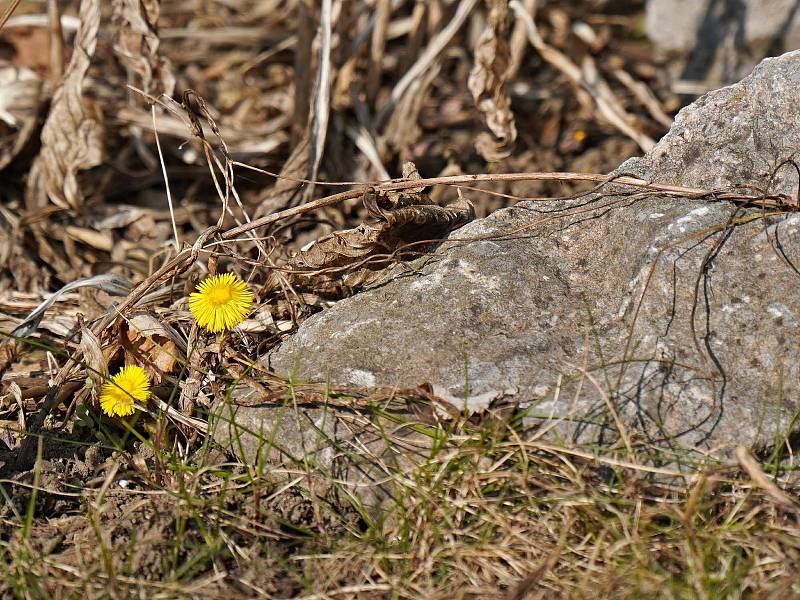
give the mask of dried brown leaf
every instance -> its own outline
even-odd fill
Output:
[[[282,276],[299,290],[312,290],[321,294],[339,296],[375,281],[383,275],[383,270],[400,260],[406,260],[423,253],[424,242],[442,239],[446,234],[470,221],[474,216],[474,209],[470,201],[460,198],[445,206],[436,205],[420,188],[412,188],[410,192],[370,192],[364,196],[364,204],[373,218],[352,229],[335,232],[321,238],[299,252],[286,266],[287,272],[273,274],[267,287],[271,289],[278,289],[278,278]],[[413,163],[405,163],[404,176],[410,179],[420,179]]]
[[[159,53],[160,40],[157,31],[157,23],[160,12],[160,0],[113,0],[113,19],[118,25],[115,49],[126,69],[130,80],[136,75],[140,80],[137,86],[147,93],[152,93],[154,80],[158,81],[157,90],[171,97],[175,87],[175,80],[170,61]]]
[[[160,382],[163,374],[170,373],[175,369],[179,355],[178,345],[175,340],[176,335],[172,330],[165,327],[154,315],[146,313],[140,313],[131,318],[128,325],[123,327],[123,346],[126,352],[126,362],[141,362],[156,382]]]
[[[510,101],[505,91],[505,85],[511,59],[509,44],[509,16],[508,5],[505,0],[486,0],[490,8],[486,26],[479,39],[475,51],[475,64],[468,77],[468,86],[478,109],[482,114],[491,133],[483,132],[479,135],[475,145],[478,152],[488,161],[498,161],[510,155],[517,136],[515,121]]]
[[[100,165],[103,158],[103,129],[100,112],[94,110],[83,94],[84,81],[95,50],[100,21],[100,0],[82,0],[80,8],[80,28],[75,40],[75,48],[61,84],[55,91],[50,111],[41,134],[42,148],[32,167],[26,192],[28,207],[32,209],[44,205],[47,198],[62,208],[77,208],[83,205],[84,193],[78,178],[78,172]]]

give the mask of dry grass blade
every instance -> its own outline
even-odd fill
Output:
[[[662,125],[667,128],[671,127],[673,123],[673,119],[666,114],[658,99],[648,87],[643,83],[634,79],[629,73],[621,69],[615,69],[614,75],[641,103],[648,111],[653,118]]]
[[[421,77],[428,69],[436,58],[444,49],[464,23],[479,0],[461,0],[452,19],[430,42],[422,54],[394,87],[387,100],[378,113],[375,119],[374,128],[378,128],[384,123],[396,104],[403,96],[412,83]]]
[[[151,109],[153,128],[159,160],[161,166],[164,179],[165,188],[172,225],[174,238],[175,248],[178,252],[181,245],[180,239],[175,220],[173,203],[172,198],[167,169],[164,160],[157,128],[156,117],[156,109],[154,104]]]
[[[372,103],[376,97],[379,87],[386,40],[387,29],[391,13],[391,0],[378,0],[376,10],[376,17],[375,24],[372,31],[371,44],[371,59],[367,78],[366,91],[368,102]]]
[[[423,107],[427,99],[433,94],[435,82],[441,74],[441,64],[440,60],[435,60],[427,70],[417,79],[410,84],[404,96],[399,99],[390,116],[382,134],[379,139],[379,145],[384,143],[400,152],[400,156],[406,161],[409,157],[406,149],[413,146],[423,133],[422,129],[418,124]]]
[[[331,61],[332,10],[332,0],[322,0],[320,19],[319,44],[320,50],[318,74],[313,96],[312,105],[314,109],[311,118],[311,158],[310,179],[316,179],[326,141],[330,109],[331,75],[332,66]]]
[[[524,600],[528,595],[539,580],[558,563],[567,544],[572,526],[572,519],[568,519],[562,528],[561,534],[556,546],[545,560],[543,564],[534,570],[507,593],[506,600]]]
[[[766,492],[773,501],[779,506],[796,514],[800,514],[800,502],[790,496],[771,481],[766,475],[758,463],[744,446],[738,446],[735,452],[737,460],[742,468],[759,488]]]
[[[11,0],[11,1],[3,12],[0,16],[0,30],[3,27],[19,5],[21,0]]]
[[[45,313],[59,298],[63,294],[82,287],[95,287],[116,295],[125,295],[129,293],[131,284],[127,278],[113,274],[103,274],[74,281],[65,285],[44,300],[9,334],[13,337],[27,337],[35,332]]]
[[[379,178],[384,181],[392,179],[382,162],[374,140],[366,128],[362,126],[357,129],[353,127],[349,126],[345,130],[347,134],[354,142],[360,151],[363,153],[377,173]]]
[[[151,399],[156,405],[158,409],[166,414],[180,424],[203,433],[207,433],[209,429],[208,423],[206,421],[185,415],[159,398],[155,397]]]
[[[60,82],[63,76],[64,54],[64,48],[63,33],[60,15],[58,5],[56,0],[48,0],[47,8],[50,33],[50,81],[54,87]]]

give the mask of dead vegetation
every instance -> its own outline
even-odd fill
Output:
[[[253,362],[306,318],[427,251],[452,230],[509,202],[580,194],[613,178],[557,171],[607,173],[626,157],[652,147],[679,105],[653,64],[630,3],[595,1],[575,4],[465,0],[395,1],[287,0],[166,3],[155,0],[47,2],[11,1],[0,36],[0,331],[6,334],[0,346],[0,493],[0,591],[17,597],[238,596],[293,597],[638,597],[657,594],[680,597],[800,596],[794,577],[799,558],[796,502],[743,450],[736,465],[701,465],[689,476],[609,454],[578,453],[540,443],[509,416],[435,419],[430,390],[310,390],[258,369]],[[353,497],[319,492],[310,482],[332,476],[309,459],[282,473],[219,454],[208,434],[208,414],[244,378],[262,393],[264,401],[340,405],[368,414],[395,400],[414,410],[435,448],[413,471],[386,469],[394,500],[384,515],[368,515]],[[185,301],[199,279],[225,270],[238,272],[257,294],[256,310],[238,330],[215,338],[197,330]],[[97,389],[110,373],[128,362],[144,366],[156,388],[149,412],[130,422],[112,421],[97,409]],[[616,191],[735,200],[781,211],[793,209],[790,198],[659,186],[628,177],[614,177]],[[766,459],[776,477],[784,448]]]

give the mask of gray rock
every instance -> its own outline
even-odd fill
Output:
[[[646,31],[661,55],[676,60],[676,77],[685,80],[707,82],[719,85],[735,82],[749,72],[761,59],[800,47],[800,4],[795,0],[647,0]]]
[[[512,394],[528,408],[528,424],[558,425],[548,434],[583,442],[614,442],[620,434],[614,418],[621,420],[628,442],[725,454],[737,444],[769,443],[785,433],[798,409],[798,327],[800,323],[800,215],[739,207],[730,202],[637,194],[617,186],[614,194],[561,203],[522,203],[460,228],[436,254],[418,261],[413,270],[346,300],[308,320],[266,359],[273,370],[301,380],[330,381],[339,384],[409,386],[430,382],[441,397],[477,410],[496,397]],[[647,156],[625,162],[618,171],[658,182],[718,190],[747,185],[794,196],[798,183],[795,170],[785,165],[772,177],[777,166],[800,148],[800,51],[765,61],[743,82],[708,94],[680,113],[672,129]]]
[[[297,381],[329,382],[338,385],[411,387],[430,382],[436,394],[454,407],[481,410],[500,397],[520,402],[529,430],[567,443],[647,445],[659,461],[711,456],[726,458],[737,444],[772,445],[786,439],[800,408],[800,212],[773,212],[709,198],[691,199],[650,194],[617,185],[607,193],[567,202],[521,203],[459,228],[435,254],[418,260],[403,272],[306,320],[280,347],[263,359],[272,369]],[[338,503],[356,504],[372,516],[403,498],[409,479],[402,473],[431,456],[432,442],[423,429],[406,426],[415,415],[333,406],[323,408],[263,401],[257,388],[241,385],[235,401],[216,405],[212,422],[215,441],[251,464],[260,465]],[[748,186],[794,196],[799,182],[794,168],[780,164],[800,150],[800,51],[765,61],[739,84],[709,94],[680,112],[671,130],[647,156],[626,161],[617,171],[661,183],[717,190]]]

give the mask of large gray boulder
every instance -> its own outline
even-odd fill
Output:
[[[771,445],[786,440],[800,406],[800,213],[743,206],[711,197],[691,199],[652,194],[618,185],[606,193],[577,200],[546,203],[523,202],[456,230],[444,245],[403,272],[312,317],[263,361],[273,370],[296,381],[407,388],[429,383],[436,397],[458,409],[481,411],[498,399],[515,400],[524,410],[527,429],[569,443],[621,444],[659,449],[660,460],[677,460],[688,455],[727,457],[737,444]],[[800,51],[762,62],[743,82],[705,95],[679,114],[672,129],[647,156],[627,161],[617,171],[661,183],[715,190],[735,189],[795,195],[799,181],[795,169],[781,163],[800,149]],[[397,489],[369,487],[395,471],[424,460],[429,442],[401,422],[332,406],[312,409],[266,401],[258,388],[241,386],[236,403],[219,406],[215,439],[253,463],[263,457],[296,473],[311,461],[336,473],[335,481],[345,482],[373,508],[392,498]]]
[[[721,84],[737,81],[751,70],[762,58],[800,48],[800,4],[795,0],[647,0],[646,29],[658,52],[675,66],[675,76],[684,80]]]
[[[749,208],[711,198],[691,199],[639,194],[596,197],[553,205],[522,203],[460,228],[434,256],[419,260],[415,270],[341,302],[308,320],[266,359],[272,370],[301,379],[343,384],[413,386],[429,381],[441,397],[476,410],[498,397],[511,395],[531,405],[529,416],[564,420],[560,432],[576,439],[605,441],[617,436],[614,413],[625,422],[627,437],[653,443],[723,451],[739,444],[770,443],[788,427],[798,408],[800,289],[800,215]],[[647,156],[626,162],[619,170],[655,182],[719,190],[741,185],[794,195],[799,181],[790,166],[774,169],[800,149],[800,51],[765,61],[744,81],[704,96],[679,114],[672,129]]]

